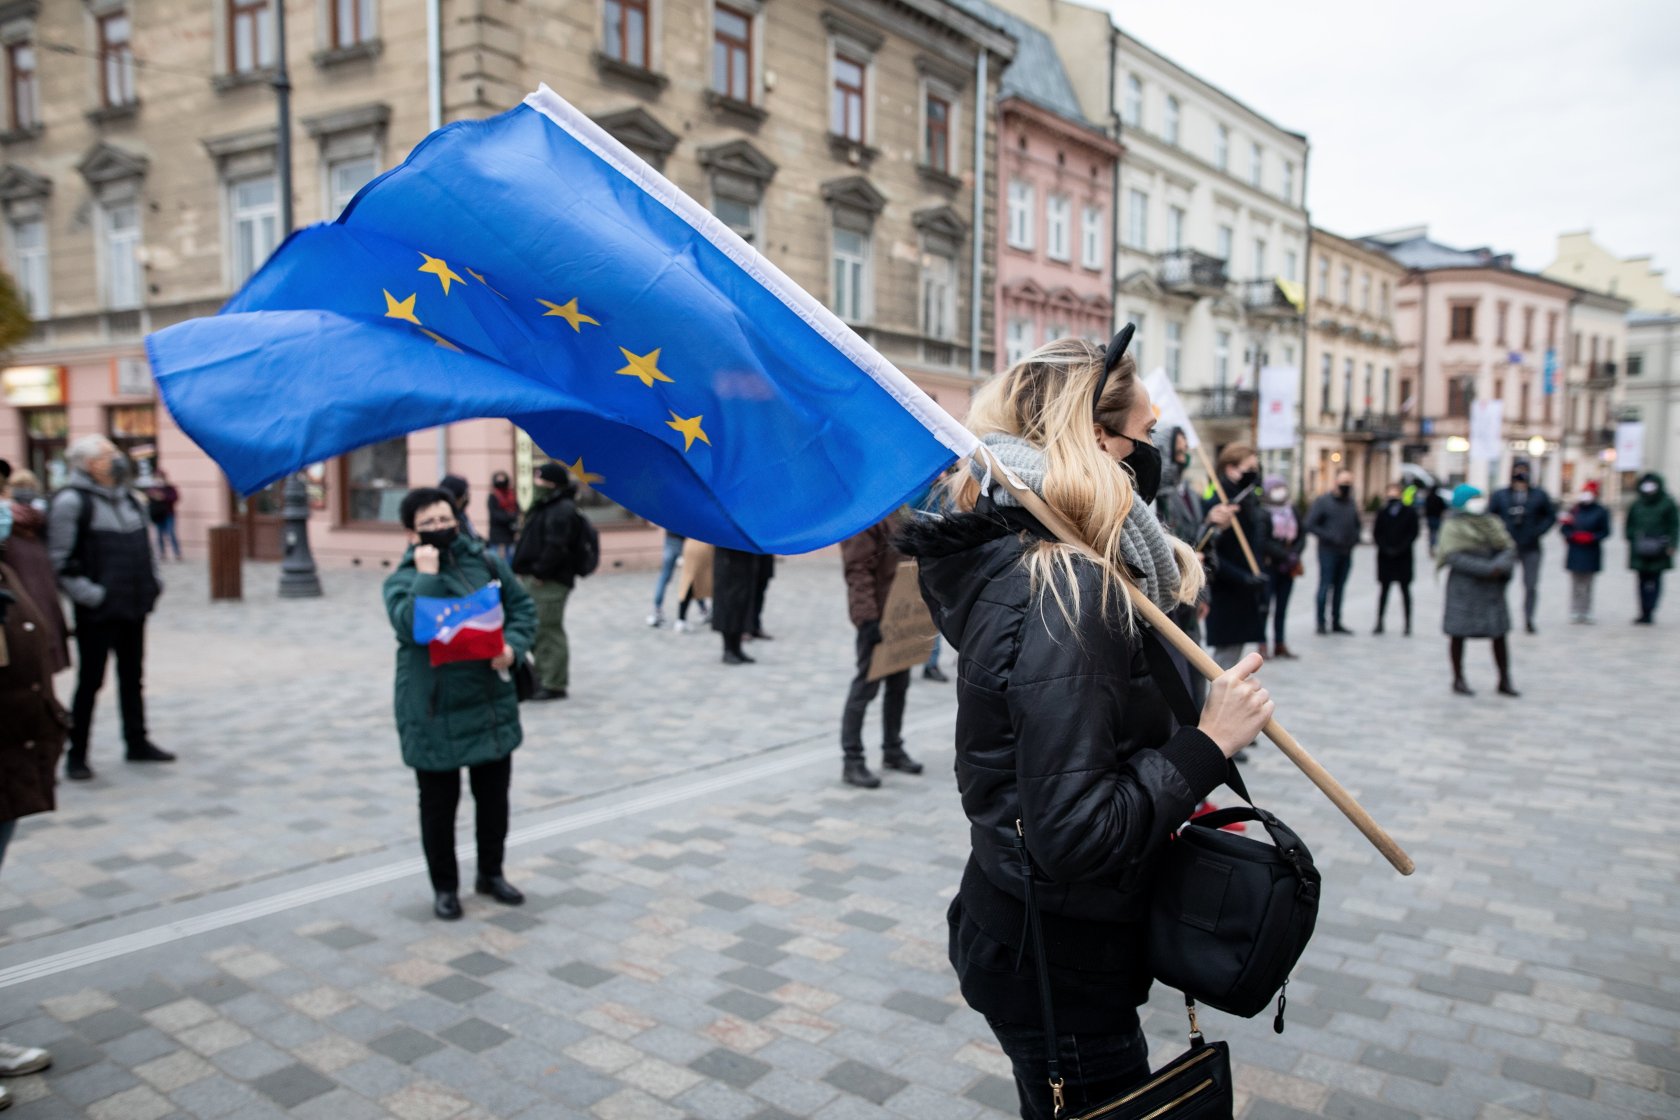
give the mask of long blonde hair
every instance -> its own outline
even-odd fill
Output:
[[[1105,359],[1103,346],[1066,337],[1038,348],[977,391],[966,424],[978,437],[996,433],[1019,437],[1044,453],[1045,463],[1042,498],[1095,553],[1102,580],[1101,614],[1120,619],[1127,630],[1134,625],[1132,606],[1124,590],[1123,528],[1136,497],[1130,472],[1119,468],[1093,436],[1093,421],[1115,436],[1121,433],[1136,397],[1137,371],[1131,355],[1124,356],[1109,376],[1093,415],[1092,404]],[[1048,588],[1070,627],[1083,610],[1074,562],[1079,550],[1059,541],[1039,541],[1024,554],[1035,596]],[[1178,568],[1177,603],[1195,603],[1204,584],[1201,563],[1188,544],[1168,536]],[[957,475],[952,499],[959,510],[971,511],[981,497],[980,482],[968,470]]]

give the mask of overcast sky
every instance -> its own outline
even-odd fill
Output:
[[[1537,271],[1552,262],[1557,233],[1591,228],[1597,241],[1619,256],[1651,255],[1671,290],[1680,289],[1680,3],[1673,0],[1593,0],[1566,4],[1553,0],[1298,0],[1274,5],[1246,0],[1082,0],[1111,10],[1124,30],[1282,126],[1309,137],[1308,203],[1315,225],[1350,236],[1424,223],[1445,244],[1515,252],[1519,267]]]

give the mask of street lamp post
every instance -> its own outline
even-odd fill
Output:
[[[308,540],[309,496],[304,477],[299,471],[288,478],[284,490],[282,518],[284,546],[279,591],[282,598],[321,597],[322,590]],[[288,75],[285,12],[286,0],[278,0],[274,7],[276,53],[273,83],[278,113],[276,152],[280,223],[282,239],[292,231],[294,226],[290,120],[290,83]]]

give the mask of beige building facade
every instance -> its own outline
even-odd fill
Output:
[[[1407,271],[1386,254],[1360,242],[1314,227],[1312,231],[1306,313],[1308,323],[1302,406],[1305,492],[1310,495],[1326,491],[1341,468],[1353,472],[1355,495],[1361,503],[1381,494],[1386,483],[1397,480],[1407,422],[1416,430],[1417,387],[1414,379],[1399,371],[1400,342],[1395,321],[1396,297]]]
[[[1558,234],[1554,261],[1542,271],[1542,275],[1577,287],[1618,297],[1630,302],[1634,310],[1669,315],[1680,314],[1680,295],[1668,289],[1664,272],[1653,267],[1650,256],[1620,258],[1593,240],[1590,230]]]
[[[292,197],[297,225],[332,218],[365,182],[398,163],[429,130],[434,93],[444,121],[492,116],[545,81],[735,228],[954,413],[965,412],[975,373],[991,370],[995,120],[984,110],[1015,47],[1009,36],[940,0],[795,0],[787,6],[684,0],[442,0],[437,83],[432,82],[425,5],[394,0],[291,0],[285,9],[292,96]],[[0,455],[61,481],[65,443],[93,431],[112,435],[148,469],[162,468],[183,493],[179,530],[188,549],[203,549],[209,527],[232,519],[245,527],[247,556],[279,556],[279,487],[241,501],[157,402],[142,346],[146,333],[215,310],[281,241],[274,77],[275,1],[0,3],[5,70],[0,86],[0,245],[38,324],[34,336],[9,357],[0,391]],[[450,472],[469,478],[478,518],[493,470],[528,471],[542,453],[506,422],[485,419],[365,448],[310,470],[313,548],[324,563],[388,564],[401,552],[393,496]],[[657,554],[660,534],[603,495],[585,494],[610,565]]]

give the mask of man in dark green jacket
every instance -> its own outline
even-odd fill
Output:
[[[522,732],[511,670],[516,659],[527,656],[534,641],[537,619],[536,605],[505,564],[477,540],[461,535],[450,494],[424,487],[406,495],[399,510],[410,544],[399,566],[384,582],[384,602],[396,636],[395,712],[403,761],[417,772],[422,840],[434,893],[434,914],[447,921],[462,917],[453,827],[460,794],[460,768],[467,767],[475,803],[478,858],[476,892],[516,906],[524,897],[503,875],[512,752],[521,744]],[[494,582],[501,586],[504,648],[496,658],[432,665],[428,647],[413,638],[416,598],[463,598]]]
[[[1626,533],[1629,543],[1629,567],[1637,573],[1640,609],[1636,623],[1646,625],[1654,624],[1654,614],[1660,595],[1663,572],[1672,568],[1676,547],[1680,542],[1680,508],[1666,492],[1661,476],[1652,471],[1640,476],[1636,488],[1636,497],[1627,510]]]

